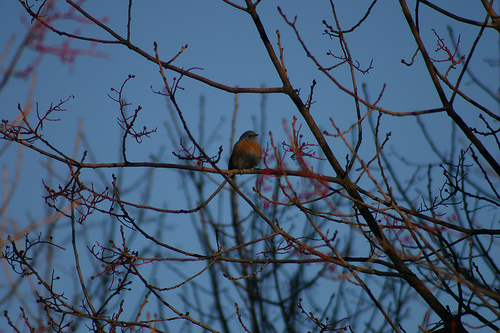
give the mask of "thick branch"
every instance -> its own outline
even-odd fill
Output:
[[[405,0],[400,0],[400,4],[408,24],[420,51],[435,88],[439,96],[443,106],[450,118],[455,122],[470,141],[477,149],[494,170],[500,177],[500,165],[489,152],[479,139],[475,136],[469,127],[465,122],[455,111],[452,105],[448,100],[444,91],[440,84],[436,69],[434,66],[420,37],[418,29],[415,24]]]
[[[368,207],[364,202],[357,190],[357,186],[351,181],[332,152],[323,135],[313,118],[290,83],[285,71],[280,65],[277,57],[265,32],[263,25],[250,0],[246,0],[248,11],[251,16],[272,61],[283,83],[285,89],[285,93],[289,96],[303,117],[333,169],[341,180],[341,184],[346,190],[351,197],[356,207],[367,223],[370,229],[381,245],[383,250],[389,257],[394,264],[397,270],[402,276],[422,297],[437,314],[442,319],[446,322],[450,320],[451,315],[419,278],[408,268],[394,248],[382,232]]]

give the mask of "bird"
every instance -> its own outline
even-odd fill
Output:
[[[258,134],[250,130],[243,133],[238,141],[234,145],[229,161],[228,166],[228,170],[237,169],[249,169],[254,167],[258,165],[261,160],[262,156],[262,149],[257,140]],[[231,178],[235,176],[233,175]]]

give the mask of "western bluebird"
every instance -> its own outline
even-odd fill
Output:
[[[258,134],[252,131],[247,131],[242,134],[239,140],[235,143],[230,159],[229,158],[228,170],[237,169],[249,169],[257,166],[260,161],[262,157],[262,149],[257,140]]]

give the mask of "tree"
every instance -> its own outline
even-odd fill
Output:
[[[142,16],[149,8],[129,1],[128,6],[95,7],[85,2],[18,2],[29,16],[29,31],[3,72],[2,95],[16,76],[28,77],[37,88],[44,55],[55,55],[78,71],[83,60],[89,61],[67,87],[71,95],[51,92],[48,108],[29,94],[24,106],[18,101],[18,116],[2,120],[0,132],[4,145],[0,153],[11,158],[4,170],[18,175],[4,178],[2,255],[6,290],[2,295],[5,321],[15,330],[112,332],[119,331],[309,332],[382,332],[499,330],[499,180],[498,95],[491,87],[498,87],[498,55],[482,60],[500,31],[500,21],[493,1],[478,1],[471,12],[461,13],[457,7],[444,8],[427,1],[390,3],[322,4],[320,14],[302,21],[312,10],[301,11],[291,3],[278,7],[266,1],[199,3],[188,12],[173,8],[167,18],[162,6]],[[21,152],[27,150],[30,156],[41,157],[46,175],[41,175],[45,210],[28,219],[8,212],[18,209],[15,190],[29,197],[33,191],[17,183],[30,176]],[[231,145],[247,128],[259,132],[265,156],[259,170],[226,170]],[[111,76],[115,82],[105,100],[78,89],[80,82],[98,86]],[[233,31],[212,22],[194,27],[198,14],[209,18],[214,12],[226,14]],[[199,41],[190,52],[189,34],[210,34],[202,29],[221,29],[203,50]],[[249,71],[265,75],[264,84],[239,86]],[[105,62],[109,65],[85,82],[86,65]],[[286,109],[281,130],[277,128],[276,104]],[[22,52],[30,49],[39,57],[20,64]],[[256,47],[260,58],[237,61]],[[72,113],[90,123],[72,127]],[[213,57],[223,70],[209,69]],[[260,115],[247,110],[260,102]],[[142,70],[152,74],[145,80],[138,77]],[[112,71],[117,69],[123,78],[118,82]],[[20,206],[28,211],[39,201]],[[119,45],[118,60],[110,57]],[[15,146],[19,149],[18,159],[13,159]],[[50,38],[63,43],[55,47]],[[171,22],[184,22],[182,29]]]

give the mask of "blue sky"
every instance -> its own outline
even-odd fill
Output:
[[[170,122],[165,98],[153,92],[163,89],[157,66],[120,45],[97,45],[95,49],[106,57],[91,57],[79,56],[73,65],[63,64],[59,58],[47,55],[38,69],[33,99],[42,111],[61,100],[75,96],[65,104],[66,112],[59,114],[61,121],[48,124],[44,130],[45,137],[56,142],[58,148],[71,155],[75,147],[76,131],[80,122],[96,162],[114,162],[120,160],[119,144],[121,137],[116,120],[118,113],[117,104],[108,97],[112,88],[118,89],[129,74],[136,75],[126,86],[124,92],[131,109],[143,107],[137,124],[159,130],[141,144],[128,141],[129,161],[149,161],[152,154],[167,163],[179,163],[178,159],[170,153],[175,149],[167,137],[165,122]],[[228,86],[251,87],[276,87],[281,84],[248,15],[220,1],[148,1],[134,3],[131,41],[150,54],[154,54],[153,43],[157,43],[162,60],[169,60],[187,43],[187,48],[173,64],[183,68],[200,68],[192,71]],[[365,69],[373,59],[373,67],[368,74],[355,73],[358,85],[366,84],[371,100],[376,99],[383,86],[387,85],[379,105],[393,111],[412,111],[439,107],[440,103],[419,55],[411,68],[401,64],[401,59],[410,60],[415,51],[415,44],[397,2],[380,1],[362,26],[347,37],[352,55]],[[269,37],[276,49],[276,29],[280,32],[288,74],[294,87],[306,98],[313,80],[318,81],[315,92],[316,102],[310,110],[322,130],[333,132],[329,118],[345,130],[355,121],[353,98],[339,90],[312,65],[295,36],[276,10],[278,5],[289,19],[297,16],[297,26],[305,43],[322,63],[333,65],[339,62],[326,54],[329,50],[340,55],[339,43],[323,34],[323,19],[333,24],[329,2],[294,1],[262,1],[258,8]],[[200,96],[204,98],[205,117],[203,123],[207,139],[202,142],[209,155],[214,155],[222,144],[224,151],[219,166],[225,169],[229,155],[231,118],[234,107],[234,96],[183,77],[177,100],[195,136],[200,137]],[[235,136],[249,129],[264,130],[260,137],[264,146],[269,140],[268,132],[272,131],[276,142],[286,140],[282,122],[291,123],[293,116],[299,116],[291,102],[281,94],[266,95],[265,119],[261,119],[261,95],[240,94]],[[46,173],[46,160],[26,149],[22,153],[22,177],[2,225],[15,221],[20,227],[36,220],[44,209],[41,180]],[[422,133],[414,117],[396,118],[384,116],[380,131],[393,133],[387,148],[411,162],[421,164],[436,163],[438,159],[422,139]],[[446,57],[443,53],[434,53],[436,38],[432,28],[451,46],[447,26],[452,26],[456,37],[460,35],[460,53],[467,54],[480,28],[459,25],[423,6],[421,10],[420,32],[431,54],[436,60]],[[491,67],[486,60],[499,60],[498,33],[487,30],[475,51],[475,60],[470,68],[488,87],[497,93],[500,83],[498,67]],[[0,3],[0,45],[3,51],[11,36],[15,36],[14,48],[22,39],[26,30],[20,19],[27,16],[18,1],[10,0]],[[97,18],[106,18],[108,25],[121,35],[125,37],[127,12],[124,1],[87,1],[82,7]],[[30,82],[22,79],[12,79],[0,95],[2,109],[0,118],[10,120],[18,115],[17,104],[25,104]],[[165,193],[164,188],[183,190],[181,181],[172,182],[170,173],[158,170],[158,182],[154,184],[155,202],[158,206],[190,208],[173,193]],[[426,127],[434,139],[448,149],[452,123],[444,113],[427,117]],[[480,1],[465,1],[435,2],[458,14],[480,22],[485,16]],[[343,0],[336,5],[341,24],[347,28],[359,21],[370,1],[357,1],[357,7]],[[105,32],[89,25],[61,20],[55,24],[59,28],[96,38],[111,39]],[[472,98],[498,113],[498,104],[470,82],[467,75],[461,85]],[[0,158],[8,179],[14,175],[19,154],[16,146],[11,144]],[[480,126],[475,110],[458,98],[455,106],[460,115],[475,125]],[[336,79],[350,89],[352,85],[347,67],[340,67],[333,72]],[[349,152],[339,138],[328,138],[340,160]],[[373,149],[371,134],[367,131],[361,152],[368,160]],[[46,44],[60,46],[64,38],[50,33]],[[28,51],[22,55],[21,63],[29,63],[36,55]],[[88,49],[88,42],[72,41],[72,47]],[[11,50],[1,65],[3,71],[14,55]],[[63,180],[67,171],[59,165],[54,165]],[[395,165],[402,166],[401,178],[410,178],[401,163],[394,161]],[[183,239],[173,232],[172,241],[182,245]],[[457,78],[461,65],[449,75],[453,82]],[[306,140],[313,140],[304,123],[303,133]],[[193,231],[174,224],[180,234]],[[333,175],[333,170],[323,166],[325,174]],[[179,75],[170,72],[166,75],[171,80]],[[137,170],[130,170],[131,178],[137,177]],[[104,170],[109,181],[112,171]],[[439,69],[447,68],[445,64],[436,64]],[[68,8],[62,1],[57,8]],[[83,155],[81,147],[76,156]],[[88,173],[89,180],[96,174]],[[0,141],[0,150],[6,143]],[[3,177],[0,184],[6,185]]]

